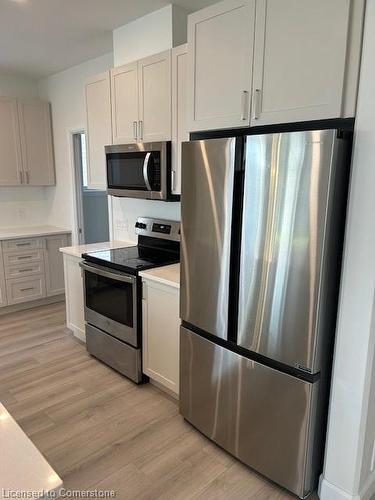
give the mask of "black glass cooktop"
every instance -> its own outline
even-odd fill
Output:
[[[137,246],[105,250],[83,254],[82,258],[88,262],[136,275],[139,271],[171,264],[179,262],[179,252],[175,251],[156,248],[151,248],[137,245]]]

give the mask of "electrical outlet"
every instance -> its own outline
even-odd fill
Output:
[[[375,441],[374,439],[372,454],[371,465],[370,470],[372,473],[375,469]]]
[[[116,228],[118,229],[127,230],[128,226],[127,220],[117,220],[116,223]]]

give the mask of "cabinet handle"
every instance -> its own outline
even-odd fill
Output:
[[[28,184],[29,184],[29,172],[27,171],[25,171],[25,180],[26,178],[25,183]]]
[[[19,247],[30,246],[31,244],[30,242],[26,242],[24,243],[16,243],[16,246]]]
[[[31,268],[27,269],[20,269],[19,272],[30,272],[34,270]]]
[[[175,174],[176,174],[175,170],[172,170],[171,173],[171,190],[174,191],[175,189]]]
[[[142,141],[143,139],[143,122],[141,119],[139,122],[139,140]]]
[[[138,133],[137,128],[137,121],[133,121],[133,133],[134,139],[137,143],[137,137]]]
[[[246,121],[248,117],[247,108],[248,95],[248,91],[244,90],[243,92],[242,90],[241,101],[241,120]]]
[[[261,91],[260,89],[256,89],[254,90],[253,99],[253,119],[257,120],[258,119],[259,119],[260,112],[261,98]]]
[[[27,255],[29,256],[19,256],[18,255],[17,260],[23,260],[32,258],[32,255]]]
[[[26,287],[28,288],[23,288],[19,290],[23,292],[26,291],[34,290],[34,287]]]

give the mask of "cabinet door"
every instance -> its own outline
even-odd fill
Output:
[[[80,267],[78,266],[82,259],[66,254],[63,255],[64,263],[65,291],[66,299],[67,327],[73,331],[74,335],[84,342],[85,342],[85,331],[84,308],[84,293],[83,280]]]
[[[143,280],[143,372],[178,395],[179,389],[179,329],[180,325],[179,316],[179,290],[166,285],[153,282],[154,281]]]
[[[59,235],[49,236],[45,238],[45,264],[46,288],[47,296],[52,296],[64,293],[64,279],[63,256],[59,249],[68,246],[68,235]]]
[[[257,0],[257,24],[256,29],[253,92],[253,108],[251,124],[256,125],[341,117],[341,113],[349,17],[350,0],[282,0]]]
[[[51,116],[49,103],[41,101],[18,100],[18,107],[20,126],[20,132],[24,175],[26,184],[37,186],[46,186],[55,184],[55,176],[53,152]]]
[[[111,70],[111,89],[112,111],[112,132],[114,144],[123,144],[137,142],[138,110],[138,63],[134,62]]]
[[[189,81],[188,93],[189,131],[247,126],[250,119],[250,97],[252,81],[253,53],[255,22],[255,0],[226,0],[190,15],[188,19],[188,47]]]
[[[138,62],[139,72],[139,129],[138,134],[139,140],[146,142],[171,140],[171,51],[169,50],[143,59]]]
[[[172,49],[172,194],[181,194],[181,157],[182,141],[189,141],[189,135],[187,127],[187,77],[188,73],[187,68],[187,44]]]
[[[0,168],[0,185],[5,186],[18,185],[22,183],[22,172],[21,151],[18,114],[17,107],[17,99],[5,97],[0,97],[0,149],[1,153]]]
[[[86,82],[85,89],[87,147],[88,187],[92,189],[106,189],[106,173],[105,146],[112,143],[111,107],[110,84],[110,72],[105,72],[90,79]]]
[[[0,245],[0,307],[6,306],[7,304],[6,290],[5,281],[4,268],[3,261],[3,257],[1,249],[1,242]]]

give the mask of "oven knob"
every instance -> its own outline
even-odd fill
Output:
[[[146,229],[147,225],[144,223],[140,222],[136,222],[135,227],[141,229]]]

